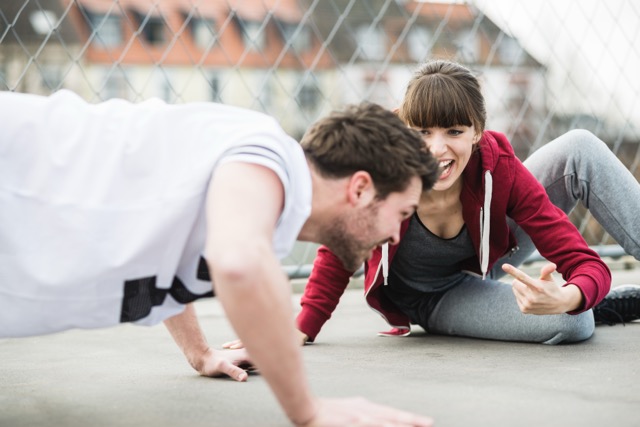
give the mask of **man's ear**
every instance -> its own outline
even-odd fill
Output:
[[[376,191],[373,181],[369,173],[365,171],[357,171],[349,178],[347,186],[348,200],[351,205],[356,206],[367,206],[375,199]]]

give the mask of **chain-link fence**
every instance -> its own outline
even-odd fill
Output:
[[[420,63],[429,58],[452,58],[475,70],[481,80],[488,107],[488,128],[507,133],[520,159],[571,128],[587,128],[604,140],[638,179],[640,130],[635,124],[640,116],[638,72],[640,61],[640,4],[633,0],[480,0],[465,2],[426,2],[395,0],[0,0],[0,90],[47,94],[66,87],[95,102],[117,96],[135,101],[157,96],[169,102],[215,101],[261,110],[276,117],[293,137],[300,137],[308,125],[326,113],[345,104],[369,99],[390,108],[398,105],[411,74]],[[578,208],[571,217],[591,245],[614,244],[584,209]],[[312,261],[316,247],[301,243],[285,264],[299,267]]]

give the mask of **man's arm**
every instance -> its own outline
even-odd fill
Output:
[[[217,296],[221,302],[230,322],[263,376],[268,382],[287,415],[296,424],[302,424],[315,416],[317,403],[311,394],[304,374],[301,351],[296,340],[290,291],[286,276],[272,248],[273,233],[284,203],[284,190],[278,176],[266,167],[242,163],[229,163],[219,167],[212,179],[207,200],[207,246],[204,254],[209,264]]]
[[[276,174],[265,167],[240,163],[228,163],[219,167],[212,179],[207,200],[207,245],[205,256],[209,264],[216,292],[236,333],[244,343],[254,363],[268,383],[288,417],[295,424],[301,426],[337,426],[363,424],[368,419],[368,425],[405,426],[431,426],[430,419],[369,402],[363,399],[355,400],[338,399],[334,400],[316,399],[311,393],[303,367],[302,353],[295,328],[290,286],[272,247],[273,232],[283,206],[284,190]]]

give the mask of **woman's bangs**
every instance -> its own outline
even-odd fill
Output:
[[[419,83],[423,83],[416,85],[414,92],[410,98],[411,102],[407,105],[408,109],[405,113],[407,122],[412,126],[424,129],[432,127],[445,128],[449,128],[462,125],[467,126],[472,126],[470,110],[470,103],[464,93],[459,93],[461,88],[448,85],[438,79],[430,79]]]

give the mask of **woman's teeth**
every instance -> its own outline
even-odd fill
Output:
[[[447,160],[443,161],[439,162],[440,175],[440,179],[446,179],[453,163],[453,160]]]

